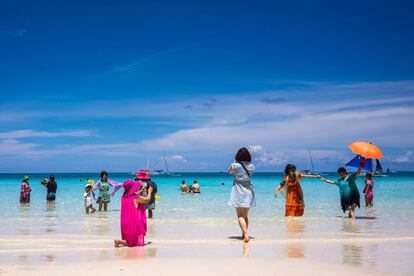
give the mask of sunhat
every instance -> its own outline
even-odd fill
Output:
[[[150,176],[148,172],[145,170],[141,170],[140,172],[135,175],[135,178],[138,180],[150,180]]]
[[[85,186],[85,188],[89,187],[93,187],[94,186],[90,183],[87,183]]]

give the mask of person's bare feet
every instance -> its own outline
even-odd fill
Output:
[[[242,234],[242,236],[243,242],[248,243],[250,240],[250,236],[249,238],[248,234]]]
[[[118,240],[114,240],[114,247],[117,248],[119,247],[120,243]]]

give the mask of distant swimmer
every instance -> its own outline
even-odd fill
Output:
[[[188,189],[188,187],[185,181],[186,180],[182,180],[182,182],[180,186],[180,189],[182,193],[186,193],[189,192]]]
[[[192,186],[192,192],[195,193],[200,193],[200,186],[198,182],[196,181],[198,180],[194,180],[194,182]]]

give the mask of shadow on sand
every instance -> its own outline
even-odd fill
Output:
[[[243,241],[242,240],[244,239],[240,236],[228,236],[228,239],[237,240]],[[254,237],[250,236],[250,238],[251,240],[256,239]]]
[[[358,217],[357,215],[356,220],[374,220],[378,218],[376,217],[360,216],[359,216]],[[336,216],[339,218],[350,219],[350,218],[342,216]]]

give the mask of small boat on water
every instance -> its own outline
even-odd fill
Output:
[[[315,172],[313,158],[312,160],[312,155],[310,150],[308,150],[308,154],[310,162],[310,163],[312,170],[305,169],[305,170],[300,171],[300,174],[304,175],[308,175],[315,176],[322,175],[324,174]]]
[[[149,160],[147,157],[147,172],[152,176],[180,176],[180,175],[169,171],[168,166],[167,159],[165,153],[164,151],[162,158],[161,159],[161,169],[150,169]]]

